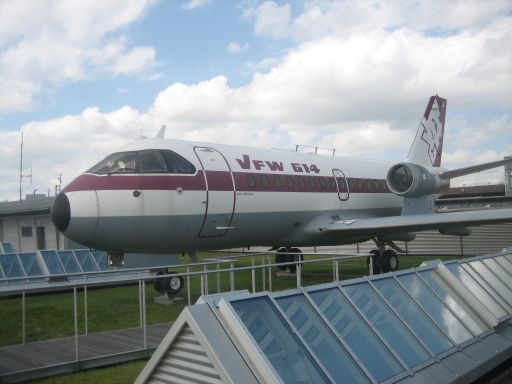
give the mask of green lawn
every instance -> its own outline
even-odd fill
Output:
[[[107,288],[89,289],[87,293],[88,317],[88,331],[91,333],[139,326],[139,286],[135,285]],[[65,292],[56,294],[40,295],[30,295],[26,297],[26,341],[30,342],[73,335],[74,331],[73,310],[73,292]],[[123,383],[132,382],[144,366],[144,362],[139,361],[108,368],[97,369],[65,375],[37,381],[37,383],[83,383],[96,382]],[[21,317],[21,297],[0,299],[0,306],[2,314],[2,327],[0,327],[0,346],[22,343]],[[150,282],[146,286],[146,316],[148,324],[166,322],[175,320],[186,304],[187,296],[186,286],[180,295],[185,299],[185,304],[165,305],[157,305],[152,300],[161,294],[155,291]],[[333,282],[333,261],[326,261],[321,263],[304,265],[302,284],[306,286],[329,282]],[[339,262],[339,279],[344,280],[369,274],[365,258],[343,260]],[[216,293],[219,286],[222,292],[230,291],[230,276],[228,272],[210,274],[208,278],[208,293]],[[276,276],[278,271],[274,267],[272,273],[272,291],[296,288],[296,276]],[[252,275],[250,271],[235,272],[235,290],[247,289],[252,292]],[[265,269],[265,277],[261,269],[254,272],[256,291],[268,290],[268,269]],[[77,304],[79,319],[79,333],[83,335],[85,326],[84,317],[84,297],[83,290],[79,290]],[[192,276],[190,280],[191,302],[195,303],[201,292],[201,276]],[[400,257],[400,270],[420,265],[422,261],[432,258],[418,257]],[[264,261],[261,257],[243,258],[234,264],[237,266],[261,265]],[[191,271],[202,270],[203,267],[191,267]],[[177,267],[176,271],[185,272],[185,268]],[[318,256],[306,256],[305,260],[313,259]],[[216,265],[208,268],[215,269]]]

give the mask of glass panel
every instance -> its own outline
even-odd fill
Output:
[[[98,268],[94,262],[93,258],[89,250],[78,250],[74,251],[76,257],[79,262],[81,267],[84,272],[93,272],[98,271]]]
[[[512,290],[507,286],[492,273],[481,261],[477,260],[467,263],[485,280],[499,293],[510,306],[512,306]],[[463,266],[467,271],[471,273],[471,271],[464,262]]]
[[[59,260],[56,252],[52,250],[43,250],[41,251],[40,251],[42,255],[48,270],[50,274],[54,274],[56,275],[65,273]]]
[[[507,258],[503,256],[500,256],[493,259],[502,267],[512,276],[512,263],[509,262]]]
[[[420,271],[420,275],[426,282],[430,288],[434,290],[444,303],[452,309],[466,326],[477,335],[483,332],[487,328],[488,328],[478,316],[446,282],[441,277],[438,273],[433,270]]]
[[[1,263],[0,266],[0,279],[4,279],[5,277],[5,275],[2,268]]]
[[[189,174],[195,174],[196,170],[193,164],[178,154],[172,151],[168,150],[162,150],[160,152],[166,162],[167,168],[170,173]]]
[[[382,300],[378,296],[373,290],[367,282],[360,283],[343,287],[345,291],[352,299],[372,325],[395,351],[406,364],[409,367],[413,367],[430,358],[429,354],[418,341]]]
[[[81,273],[82,271],[75,257],[71,251],[59,251],[58,254],[66,273],[70,274],[73,273]]]
[[[16,254],[4,254],[0,256],[0,264],[7,278],[20,277],[25,277],[25,274],[17,257]]]
[[[141,151],[138,155],[138,170],[143,173],[167,173],[167,168],[163,160],[157,151]]]
[[[94,258],[100,269],[101,270],[109,270],[107,256],[106,252],[99,250],[94,250],[91,252]]]
[[[137,156],[136,152],[124,152],[120,153],[115,153],[110,155],[87,171],[87,173],[107,174],[114,173],[134,173],[136,170],[136,162]]]
[[[338,288],[312,292],[308,293],[328,320],[366,368],[377,381],[380,382],[398,374],[404,370],[399,363],[389,350],[362,319],[347,299],[342,294]]]
[[[291,331],[268,297],[259,297],[248,300],[232,301],[231,304],[247,329],[281,378],[286,383],[317,383],[328,382],[327,378],[325,378],[304,346]]]
[[[429,349],[436,355],[438,355],[454,346],[451,342],[439,329],[432,321],[392,277],[383,279],[373,281],[379,292],[383,295],[393,308],[411,328]]]
[[[512,288],[512,279],[510,275],[494,260],[492,259],[482,259],[483,263],[502,280],[504,284],[505,284],[510,288]]]
[[[332,377],[338,383],[346,382],[355,383],[367,383],[368,379],[350,356],[349,354],[329,329],[302,294],[300,295],[278,298],[276,299],[278,303],[314,353]]]
[[[42,276],[43,272],[37,260],[37,257],[35,253],[20,253],[19,256],[20,260],[27,275],[28,276]]]
[[[464,270],[460,264],[456,263],[450,263],[445,265],[455,277],[471,292],[479,299],[482,303],[495,317],[499,318],[503,317],[507,315],[506,311],[500,306],[488,292],[484,289]]]
[[[400,282],[406,287],[407,291],[425,310],[429,315],[445,333],[449,335],[457,344],[459,344],[472,338],[471,334],[464,326],[450,311],[429,289],[419,278],[416,274],[409,274],[397,276]]]
[[[8,242],[3,242],[2,245],[5,254],[6,253],[14,253],[16,252],[12,243]]]

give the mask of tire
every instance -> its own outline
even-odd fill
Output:
[[[294,253],[294,254],[287,255],[288,262],[302,261],[303,260],[303,256],[301,250],[297,248],[292,248],[288,251]],[[289,264],[288,267],[291,273],[295,273],[297,268],[297,264]]]
[[[376,275],[380,273],[380,265],[379,261],[380,257],[380,251],[375,249],[376,250],[372,250],[369,252],[372,256],[368,256],[367,259],[367,264],[368,268],[370,264],[370,257],[373,259],[373,274]]]
[[[383,273],[389,272],[393,272],[397,270],[398,270],[399,264],[399,260],[398,256],[396,252],[390,249],[386,250],[385,250],[381,258],[380,263],[381,269]]]
[[[175,295],[181,292],[184,286],[184,280],[182,276],[171,276],[177,272],[169,272],[169,277],[164,278],[155,280],[154,285],[155,289],[159,292],[164,293],[164,292],[170,295]],[[160,276],[168,273],[160,271],[156,275]]]
[[[286,248],[283,247],[278,249],[276,254],[275,257],[275,264],[277,264],[277,267],[278,269],[283,271],[287,269],[287,266],[280,265],[280,264],[288,261],[287,258],[288,255],[283,254],[283,252],[287,252]]]

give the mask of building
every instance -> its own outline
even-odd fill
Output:
[[[82,248],[82,247],[68,239],[56,230],[51,218],[51,208],[54,198],[38,194],[31,194],[26,196],[26,200],[0,203],[0,241],[5,242],[10,242],[16,245],[19,252],[30,251],[38,249],[57,249]]]

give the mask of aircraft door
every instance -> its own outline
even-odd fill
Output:
[[[335,179],[338,193],[338,196],[339,200],[344,201],[348,200],[350,192],[349,189],[348,183],[344,173],[339,169],[333,169],[332,171]]]
[[[195,147],[194,150],[201,164],[205,180],[206,190],[206,200],[203,202],[205,206],[205,216],[198,237],[220,237],[225,235],[230,228],[233,218],[235,206],[235,198],[236,194],[233,176],[229,164],[223,155],[215,149],[207,147]]]

